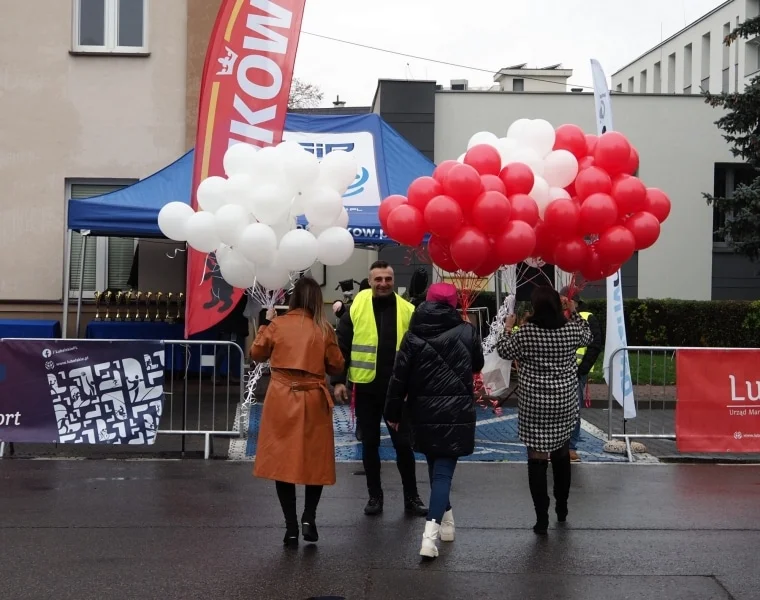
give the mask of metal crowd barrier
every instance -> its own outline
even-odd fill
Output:
[[[158,434],[182,436],[182,452],[185,452],[185,436],[204,435],[204,459],[210,459],[213,437],[242,437],[244,418],[237,418],[237,411],[243,408],[245,364],[243,350],[236,343],[226,341],[178,340],[157,340],[164,344],[165,352],[164,404]],[[76,344],[99,342],[110,343],[152,341],[148,340],[106,339],[75,339]],[[228,365],[226,375],[218,371],[217,356]],[[0,458],[3,457],[6,443],[0,441]],[[176,372],[183,373],[182,381],[174,381]],[[196,355],[191,351],[195,346],[200,351]],[[233,375],[236,370],[240,379]],[[223,386],[217,390],[217,383]]]

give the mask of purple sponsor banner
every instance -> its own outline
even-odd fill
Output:
[[[70,340],[0,340],[0,441],[13,442],[108,444],[152,444],[155,440],[164,400],[164,344],[153,341],[118,342]]]

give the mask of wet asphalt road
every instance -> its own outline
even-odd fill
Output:
[[[575,465],[569,524],[561,530],[554,523],[546,539],[538,539],[529,528],[533,521],[525,464],[469,464],[458,467],[452,500],[457,522],[457,541],[442,547],[440,559],[425,565],[417,556],[423,521],[403,516],[398,475],[393,464],[385,463],[386,513],[372,520],[362,515],[365,494],[363,477],[351,475],[358,465],[339,464],[338,485],[325,491],[318,518],[320,544],[289,551],[281,548],[282,526],[273,484],[252,479],[249,464],[190,461],[45,461],[1,460],[0,465],[0,599],[155,599],[304,599],[329,595],[354,600],[436,599],[611,600],[633,599],[748,600],[760,597],[759,527],[760,467],[700,465]],[[422,466],[417,466],[420,489],[427,493]]]

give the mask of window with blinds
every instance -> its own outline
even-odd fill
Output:
[[[83,274],[83,292],[93,292],[97,290],[100,278],[100,285],[109,289],[126,289],[133,261],[135,250],[135,240],[131,238],[108,238],[105,243],[99,242],[98,238],[90,237],[87,242]],[[70,195],[71,199],[83,199],[98,196],[122,189],[126,185],[79,183],[72,183]],[[83,237],[77,232],[72,232],[71,253],[70,291],[78,292],[80,280],[81,254],[83,247]],[[103,261],[98,261],[98,248],[106,248],[106,255]],[[105,273],[99,278],[99,269],[104,269]]]

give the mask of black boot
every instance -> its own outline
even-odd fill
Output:
[[[365,515],[370,516],[375,516],[381,514],[383,511],[384,499],[382,490],[379,492],[371,492],[369,500],[364,509]]]
[[[276,486],[277,493],[285,519],[286,525],[286,530],[283,542],[286,547],[297,547],[299,543],[299,528],[296,509],[296,500],[295,485],[277,481]]]
[[[413,495],[405,496],[405,513],[415,516],[424,517],[428,515],[428,509],[417,493]]]
[[[553,490],[555,501],[555,510],[559,522],[562,523],[566,522],[568,513],[568,501],[571,482],[571,458],[569,452],[565,452],[560,454],[553,454],[551,458],[554,484]]]
[[[315,518],[304,515],[302,519],[302,533],[303,537],[306,542],[315,543],[317,542],[319,538],[317,528],[315,522]]]
[[[292,523],[288,522],[286,525],[286,532],[283,541],[284,546],[293,548],[298,547],[299,543],[299,532],[298,521]]]
[[[548,527],[548,511],[550,502],[547,490],[547,478],[548,460],[542,459],[529,459],[528,463],[529,485],[533,501],[537,519],[536,523],[533,528],[535,533],[543,535],[547,533]]]

